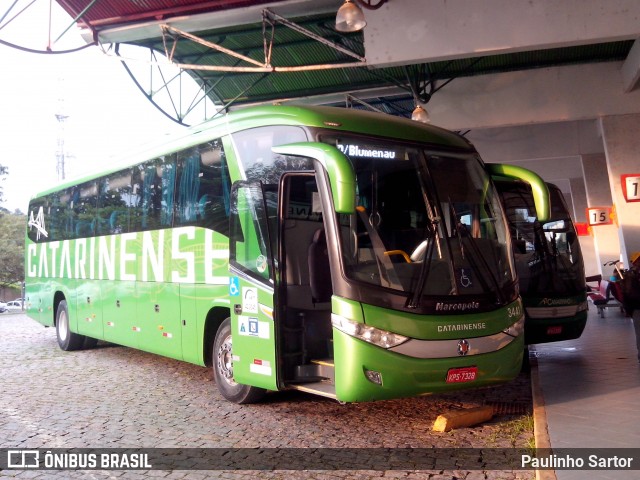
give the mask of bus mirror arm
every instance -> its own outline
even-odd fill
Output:
[[[532,190],[534,202],[536,209],[536,216],[540,222],[545,222],[549,220],[551,216],[550,205],[550,195],[549,190],[545,182],[539,175],[532,171],[518,166],[497,163],[495,164],[486,164],[487,171],[494,177],[506,177],[523,181],[529,184]]]
[[[356,186],[355,173],[349,159],[335,147],[328,144],[317,142],[304,142],[271,147],[273,152],[282,155],[300,156],[311,158],[319,162],[328,174],[334,206],[337,213],[351,214],[355,213],[355,196]]]

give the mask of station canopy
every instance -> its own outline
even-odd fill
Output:
[[[83,30],[85,41],[100,44],[108,51],[128,60],[127,49],[133,46],[143,50],[150,61],[143,70],[128,61],[123,62],[143,93],[167,115],[180,123],[188,123],[185,119],[190,111],[208,104],[209,114],[251,104],[293,101],[373,109],[392,114],[410,117],[417,102],[427,104],[431,95],[459,77],[573,64],[626,59],[634,40],[544,49],[378,68],[367,65],[363,32],[345,33],[335,30],[336,13],[343,0],[288,1],[244,0],[56,0]],[[198,92],[185,99],[171,96],[169,86],[180,83],[179,75],[190,75],[199,87]],[[149,67],[168,63],[167,59],[177,67],[178,75],[164,74],[159,66],[157,73],[151,74]],[[385,0],[357,0],[362,5],[384,4]]]

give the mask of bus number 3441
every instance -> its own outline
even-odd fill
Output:
[[[513,317],[520,317],[522,314],[522,309],[520,305],[515,305],[517,306],[509,307],[508,310],[508,315],[510,318]]]

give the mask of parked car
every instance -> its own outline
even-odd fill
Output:
[[[23,305],[22,301],[18,301],[14,300],[14,301],[7,302],[5,308],[9,311],[18,311],[23,309]]]
[[[5,313],[3,312],[7,311],[7,307],[6,303],[0,302],[0,313]]]

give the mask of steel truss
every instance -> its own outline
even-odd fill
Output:
[[[261,62],[243,54],[165,23],[158,25],[164,52],[164,59],[159,58],[159,52],[152,47],[139,47],[149,49],[149,58],[147,63],[151,69],[144,74],[146,79],[141,79],[130,65],[132,61],[140,62],[122,55],[120,44],[106,46],[101,45],[106,54],[112,52],[119,57],[123,65],[137,86],[151,103],[169,118],[182,125],[189,125],[184,119],[201,107],[205,112],[201,120],[210,119],[226,111],[240,98],[245,98],[254,87],[270,74],[286,72],[297,72],[366,67],[366,58],[344,46],[329,40],[267,9],[262,11],[262,35],[264,56]],[[276,29],[278,25],[291,29],[310,39],[356,60],[352,62],[346,62],[304,65],[272,65],[275,58]],[[233,65],[205,65],[181,62],[176,57],[178,42],[191,42],[207,48],[234,60]],[[236,94],[234,98],[224,100],[216,96],[215,89],[218,84],[225,79],[226,74],[262,74]],[[186,95],[182,75],[186,75],[200,86],[197,92]],[[219,72],[223,74],[212,85],[199,72]],[[165,69],[170,65],[178,73],[167,74]],[[164,102],[158,100],[158,96],[164,96]]]

